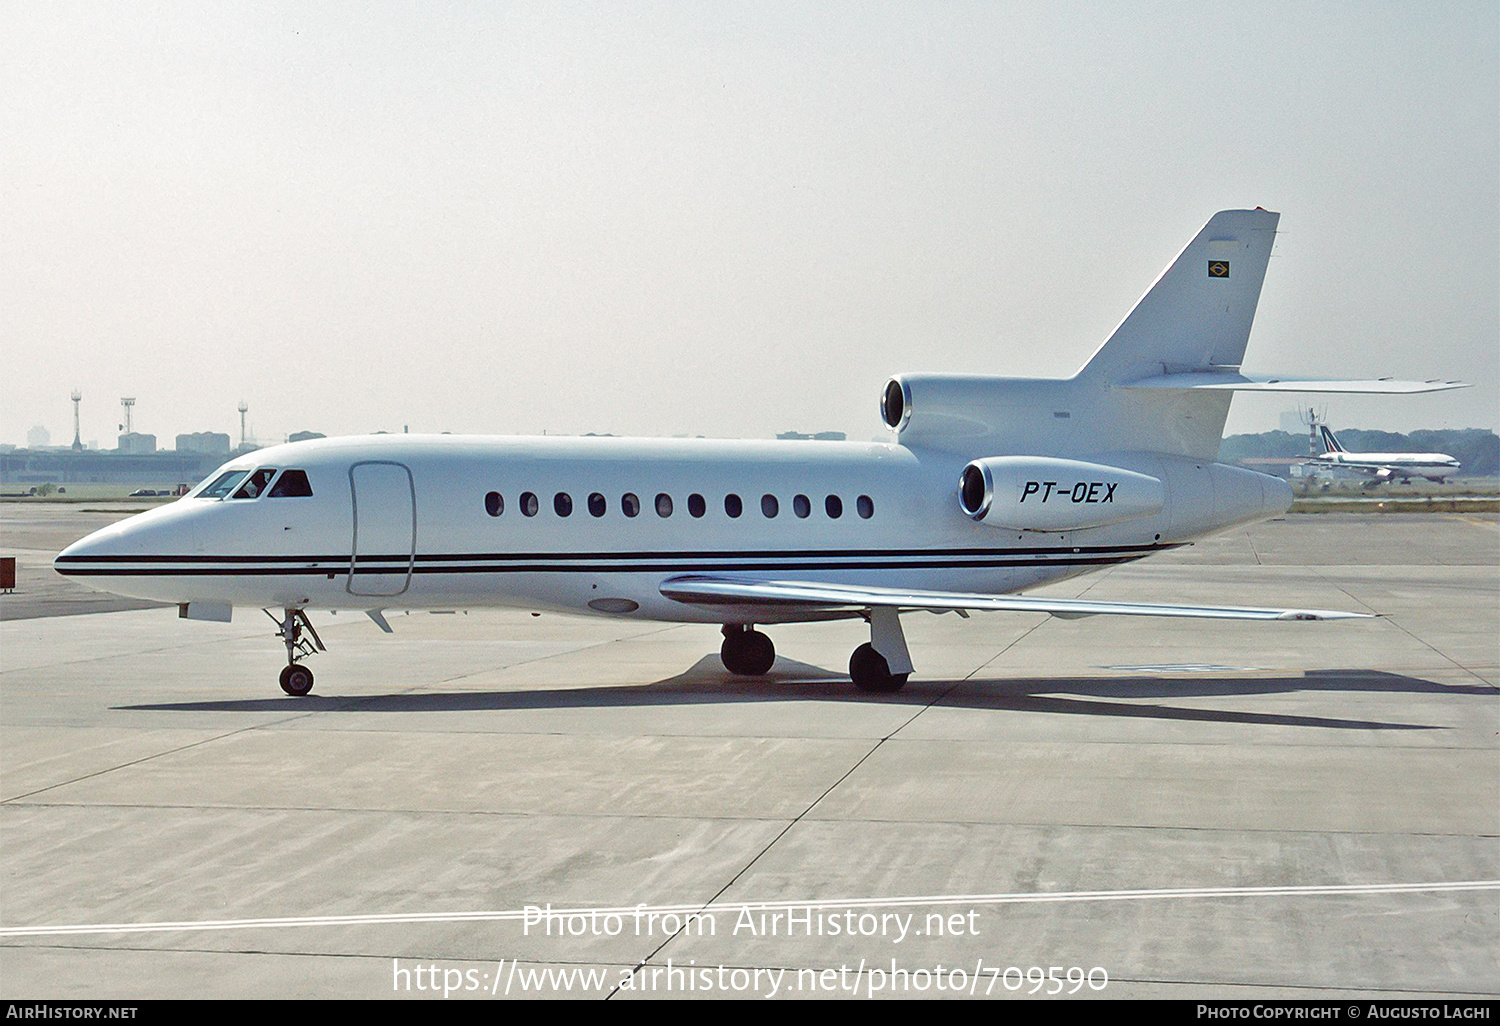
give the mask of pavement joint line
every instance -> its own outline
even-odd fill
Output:
[[[111,945],[107,947],[85,944],[52,943],[48,944],[0,945],[0,950],[31,951],[110,952],[126,952],[143,954],[206,955],[222,955],[229,956],[248,955],[281,958],[323,958],[384,961],[405,959],[412,962],[438,960],[455,963],[471,963],[492,968],[496,960],[466,955],[425,955],[415,958],[408,953],[370,953],[329,950],[309,951],[251,947],[221,947]],[[635,961],[570,959],[564,958],[550,959],[522,958],[513,959],[521,965],[598,966],[623,969],[634,967]]]
[[[1444,653],[1400,623],[1394,615],[1380,615],[1379,620],[1390,624],[1445,661],[1465,672],[1485,686],[1500,692],[1500,686],[1486,679],[1478,673]],[[1351,600],[1364,606],[1373,612],[1373,608],[1349,592],[1347,586],[1334,582],[1333,586]],[[1308,567],[1310,571],[1320,578],[1325,577],[1316,567]]]
[[[354,706],[361,702],[367,702],[410,694],[423,688],[450,683],[475,674],[466,674],[410,687],[397,692],[393,695],[371,696],[345,696],[336,700],[348,703],[350,707],[336,710],[319,709],[285,715],[264,723],[250,725],[174,748],[170,748],[132,760],[17,795],[0,799],[0,807],[57,788],[64,787],[116,771],[129,768],[166,756],[176,754],[230,737],[258,730],[271,730],[283,725],[331,711],[344,712],[360,712]],[[620,638],[568,650],[569,653],[618,642]],[[499,667],[503,669],[554,657],[542,656]],[[661,629],[644,631],[642,636],[674,629],[682,625],[669,625]],[[177,646],[168,646],[161,649],[147,650],[151,652],[165,651]],[[190,644],[215,644],[220,642],[194,642]],[[65,663],[49,665],[72,665]]]
[[[1264,565],[1255,546],[1252,532],[1245,528],[1242,533],[1255,561],[1257,567]]]
[[[189,750],[227,738],[258,729],[263,725],[251,725],[210,737],[188,744],[152,753],[133,760],[111,766],[67,780],[55,783],[27,792],[0,800],[0,807],[7,806],[32,796],[142,764],[159,758]]]
[[[483,674],[503,671],[543,661],[588,651],[592,649],[669,632],[690,625],[682,624],[667,624],[655,628],[643,630],[639,633],[587,644],[557,652],[539,655],[497,666],[469,672],[410,687],[397,692],[393,695],[369,696],[369,698],[387,698],[410,694],[443,684],[450,684]]]
[[[1369,995],[1370,1000],[1401,1000],[1403,995],[1413,995],[1429,1000],[1447,997],[1461,1000],[1494,996],[1489,991],[1423,990],[1410,987],[1388,990],[1368,985],[1324,986],[1307,983],[1262,983],[1251,981],[1152,978],[1128,976],[1110,977],[1110,983],[1140,986],[1238,988],[1284,992],[1288,991]],[[264,948],[158,947],[112,945],[107,948],[91,945],[53,943],[29,945],[0,945],[11,950],[97,953],[101,951],[146,954],[250,956],[296,959],[384,960],[412,957],[408,954],[362,953],[339,951],[301,951]],[[617,969],[631,968],[636,963],[606,960],[516,958],[516,962],[523,965],[594,966]],[[830,967],[827,963],[779,965],[724,963],[726,969],[778,969],[793,973],[804,971],[818,972]],[[494,966],[494,960],[465,955],[422,955],[422,959],[489,967]],[[862,975],[868,975],[874,969],[867,969]]]
[[[1044,619],[1014,638],[992,657],[966,677],[954,681],[937,696],[917,710],[888,734],[880,739],[857,761],[806,808],[793,819],[714,894],[708,900],[699,911],[705,911],[761,859],[796,825],[811,814],[818,805],[888,741],[922,714],[950,695],[977,671],[988,665],[1045,623]],[[667,937],[643,959],[631,976],[644,967],[688,927],[685,922],[678,931]],[[622,985],[618,985],[606,996],[606,1000],[613,998],[620,990]]]
[[[812,813],[816,806],[851,775],[883,745],[924,711],[956,689],[961,682],[956,681],[933,700],[915,712],[888,734],[881,738],[843,774],[780,831],[705,902],[700,911],[706,910],[762,858],[799,822]],[[678,931],[667,937],[642,960],[631,976],[638,972],[687,928],[685,922]],[[622,987],[618,985],[607,995],[606,1000],[614,997]]]
[[[236,805],[187,805],[53,802],[12,804],[9,809],[114,809],[118,810],[219,812],[230,810],[246,812],[367,815],[383,817],[394,815],[417,817],[480,817],[511,818],[533,822],[543,819],[620,820],[738,824],[785,823],[786,816],[762,815],[735,816],[650,813],[573,812],[545,812],[478,809],[459,809]],[[843,816],[836,820],[804,817],[804,821],[819,824],[883,824],[932,827],[936,826],[991,827],[1010,829],[1047,829],[1188,832],[1210,834],[1292,835],[1454,838],[1485,840],[1500,838],[1500,834],[1481,832],[1414,830],[1395,831],[1368,829],[1319,829],[1292,827],[1221,827],[1186,824],[1032,821],[972,819],[933,820]]]
[[[1288,885],[1169,888],[1099,891],[1018,892],[764,901],[738,901],[721,905],[716,911],[792,911],[804,909],[843,910],[1163,900],[1366,896],[1500,891],[1500,880],[1484,880],[1370,884]],[[458,912],[389,913],[129,923],[0,927],[0,939],[111,933],[115,934],[296,928],[356,925],[522,921],[550,914],[561,918],[654,915],[695,915],[707,910],[705,904],[681,904],[542,909],[533,905],[519,909]]]
[[[693,909],[698,913],[705,911],[738,880],[747,872],[825,797],[852,773],[888,739],[883,737],[826,789],[805,809],[788,822],[767,844],[738,870],[705,902]],[[677,931],[666,937],[635,966],[628,978],[632,978],[689,926],[686,919]],[[605,1000],[613,998],[621,989],[623,982],[611,989]]]

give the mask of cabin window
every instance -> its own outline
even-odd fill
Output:
[[[527,517],[533,517],[537,515],[539,508],[539,503],[538,498],[534,493],[528,492],[524,492],[520,498],[520,505],[522,514]]]
[[[268,494],[270,498],[291,497],[310,497],[313,493],[306,472],[299,469],[290,469],[283,472]],[[503,500],[500,507],[503,509]]]
[[[775,518],[779,512],[779,504],[775,496],[771,494],[764,494],[761,499],[761,507],[763,515],[767,518]]]
[[[655,507],[659,517],[666,518],[671,516],[673,512],[673,503],[671,497],[665,493],[659,493],[655,499]]]
[[[485,509],[489,516],[493,517],[497,517],[502,514],[504,507],[503,497],[497,492],[493,492],[486,493],[485,500]]]
[[[253,499],[262,494],[276,472],[274,468],[261,468],[254,471],[234,493],[230,498],[237,499]]]
[[[200,492],[198,497],[212,499],[224,499],[244,477],[247,472],[243,470],[235,470],[223,474]]]
[[[688,500],[688,510],[691,516],[695,518],[701,518],[706,513],[706,503],[704,497],[700,494],[694,493],[689,495]]]
[[[737,494],[727,494],[724,500],[725,513],[732,518],[737,518],[741,516],[743,511],[743,504],[741,499]]]
[[[589,513],[596,518],[604,516],[607,509],[607,504],[604,496],[600,493],[590,493],[587,501]]]
[[[795,515],[799,518],[807,518],[810,514],[811,508],[810,499],[805,495],[799,494],[794,496],[793,503],[793,510]]]
[[[573,508],[573,504],[570,494],[563,492],[557,492],[554,497],[554,510],[557,516],[565,518],[571,515]]]
[[[637,496],[632,493],[625,493],[621,499],[621,509],[626,517],[634,518],[640,513],[640,502]]]
[[[869,519],[873,516],[874,510],[873,500],[867,495],[860,495],[857,500],[856,508],[859,516],[864,519]]]
[[[829,518],[834,519],[841,517],[843,510],[843,505],[841,499],[836,495],[828,495],[825,500],[825,510]]]

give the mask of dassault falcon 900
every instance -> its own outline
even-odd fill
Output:
[[[1338,611],[1105,602],[1023,596],[1027,589],[1144,557],[1228,528],[1283,514],[1293,498],[1285,481],[1215,462],[1234,391],[1418,392],[1456,386],[1443,382],[1329,381],[1245,375],[1239,372],[1280,215],[1259,208],[1216,213],[1077,374],[1065,380],[907,373],[890,380],[880,396],[880,412],[894,439],[886,443],[391,435],[301,441],[238,455],[180,500],[91,534],[55,557],[58,572],[115,594],[176,603],[181,617],[228,621],[234,606],[262,607],[276,622],[288,656],[280,686],[291,695],[308,694],[314,678],[301,659],[322,648],[308,610],[360,610],[388,631],[384,611],[504,606],[638,619],[721,624],[723,665],[735,674],[764,675],[775,661],[773,642],[755,626],[850,617],[867,622],[870,639],[851,655],[849,675],[865,691],[896,691],[913,670],[900,619],[904,611],[1025,611],[1073,617],[1107,614],[1264,620],[1322,620],[1364,615]]]

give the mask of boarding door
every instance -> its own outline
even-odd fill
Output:
[[[406,591],[410,582],[414,558],[416,529],[414,484],[409,469],[403,464],[381,461],[356,463],[349,471],[353,509],[353,530],[352,553],[347,589],[350,594],[368,596],[396,596]]]

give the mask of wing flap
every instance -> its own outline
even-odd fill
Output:
[[[1372,614],[1343,611],[1114,602],[873,587],[798,581],[783,581],[686,575],[665,580],[658,590],[667,598],[696,605],[763,605],[823,611],[850,611],[889,608],[935,611],[987,611],[1042,612],[1069,619],[1095,615],[1124,615],[1247,620],[1325,620],[1370,618]]]

